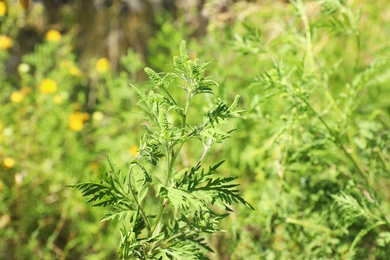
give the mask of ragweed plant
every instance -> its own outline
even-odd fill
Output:
[[[113,219],[123,220],[122,237],[118,253],[121,259],[207,259],[207,253],[212,251],[204,235],[219,232],[218,222],[227,216],[232,204],[241,203],[252,208],[240,195],[233,177],[215,177],[217,170],[223,162],[218,162],[208,167],[203,166],[205,157],[213,146],[227,139],[233,130],[225,130],[221,125],[229,120],[240,116],[241,112],[238,95],[230,106],[218,99],[212,103],[213,88],[218,84],[203,74],[208,63],[203,63],[198,59],[190,60],[185,42],[180,44],[180,55],[173,58],[173,72],[159,74],[149,68],[145,68],[146,73],[155,85],[154,89],[147,93],[133,87],[139,96],[138,106],[143,110],[142,117],[145,121],[145,131],[140,140],[138,155],[130,163],[128,172],[124,173],[108,158],[109,167],[108,171],[100,170],[100,180],[77,184],[70,186],[81,191],[84,196],[90,197],[87,202],[97,207],[105,207],[109,212],[99,220],[103,221]],[[197,140],[203,149],[199,154],[199,159],[191,166],[184,167],[180,159],[184,146],[195,146]],[[210,103],[201,119],[197,120],[198,111],[192,111],[194,98],[203,95],[204,101]],[[180,97],[184,93],[185,99]]]
[[[242,37],[238,36],[233,46],[242,54],[249,56],[261,54],[260,58],[267,57],[263,63],[271,63],[270,68],[263,71],[253,78],[253,82],[249,89],[253,94],[253,107],[247,112],[260,120],[269,120],[272,138],[267,146],[268,150],[274,149],[274,154],[259,162],[259,168],[270,173],[264,180],[279,188],[272,190],[272,208],[262,221],[253,217],[262,232],[262,241],[254,243],[262,257],[309,259],[333,258],[340,259],[364,259],[374,256],[382,259],[389,254],[389,248],[382,246],[387,243],[390,226],[388,201],[389,167],[389,123],[387,112],[380,107],[388,107],[388,101],[382,103],[380,94],[386,88],[390,63],[388,49],[379,52],[367,47],[369,39],[362,37],[361,26],[366,25],[360,20],[361,14],[350,1],[330,0],[305,2],[300,0],[291,0],[288,6],[290,13],[284,22],[279,18],[269,29],[265,25],[260,29],[250,22],[245,25],[246,34]],[[256,147],[252,158],[241,152],[249,160],[257,160],[261,151]],[[263,163],[273,157],[273,167]],[[261,126],[265,133],[267,124]],[[236,252],[243,258],[242,250]],[[275,28],[283,28],[275,34]],[[346,46],[341,52],[339,45]],[[248,254],[254,255],[255,248]],[[369,55],[370,61],[363,58]],[[300,248],[296,252],[291,248]],[[255,143],[250,140],[245,143]]]

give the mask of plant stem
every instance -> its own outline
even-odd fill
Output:
[[[305,9],[301,0],[297,0],[294,4],[298,11],[302,20],[305,29],[306,47],[306,63],[310,65],[310,66],[314,68],[315,64],[313,52],[312,42],[311,38],[312,38],[310,30],[310,25],[306,14]]]
[[[167,143],[165,144],[166,166],[166,174],[165,187],[167,187],[168,186],[171,179],[174,164],[184,144],[182,141],[176,151],[174,151],[172,146],[171,146]],[[166,204],[167,199],[160,197],[158,214],[154,223],[151,230],[151,234],[155,234],[154,233],[162,217],[163,212]],[[186,121],[189,108],[191,101],[191,92],[190,90],[187,94],[186,103],[182,119],[181,128],[182,126],[182,136],[184,136],[185,132]]]
[[[137,205],[137,211],[140,212],[141,216],[146,224],[149,232],[150,232],[151,229],[150,224],[140,204],[139,203],[138,199],[134,191],[131,180],[129,180],[129,184],[131,193]],[[131,164],[128,175],[130,179],[131,178],[131,174],[134,166],[132,165]]]
[[[358,171],[361,176],[367,181],[364,168],[363,167],[357,159],[357,155],[352,151],[355,154],[351,154],[351,152],[348,152],[341,140],[339,135],[333,131],[325,121],[322,116],[317,113],[316,111],[306,99],[300,95],[297,96],[309,107],[309,108],[317,117],[320,121],[325,127],[334,139],[334,143],[339,147],[348,158],[354,164]]]

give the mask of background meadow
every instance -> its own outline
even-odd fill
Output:
[[[104,213],[101,209],[88,206],[78,192],[65,186],[98,178],[98,169],[107,167],[106,158],[108,154],[125,172],[129,163],[138,153],[142,119],[138,117],[137,96],[130,84],[146,92],[154,88],[142,69],[147,66],[158,72],[167,70],[183,39],[187,41],[190,59],[215,60],[208,67],[208,75],[219,84],[216,95],[230,104],[239,93],[244,111],[243,117],[233,120],[229,128],[236,128],[230,139],[210,152],[204,162],[211,165],[226,159],[219,171],[222,176],[234,176],[238,178],[241,194],[256,210],[239,205],[221,224],[224,231],[207,241],[214,252],[208,257],[215,259],[386,259],[390,253],[390,4],[387,0],[249,1],[103,1],[94,0],[72,1],[9,1],[0,0],[0,259],[112,259],[117,258],[121,221],[97,222]],[[195,147],[185,148],[180,163],[184,167],[198,158],[201,151]],[[196,103],[202,114],[202,99]]]

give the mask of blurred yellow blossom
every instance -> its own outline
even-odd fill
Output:
[[[102,58],[98,59],[96,65],[96,71],[99,73],[104,73],[108,71],[109,69],[109,63],[107,59],[107,58],[102,57],[104,58]]]
[[[19,186],[22,184],[24,176],[22,174],[18,173],[17,175],[16,173],[14,177],[15,183],[18,187]]]
[[[92,117],[93,121],[97,123],[97,122],[101,122],[102,121],[104,117],[103,113],[99,111],[95,111],[92,115]]]
[[[59,105],[63,103],[63,97],[62,99],[61,95],[56,95],[54,98],[54,102]]]
[[[74,66],[71,66],[69,70],[69,73],[73,76],[78,77],[82,75],[81,71],[78,67]]]
[[[75,102],[76,103],[72,103],[72,105],[71,105],[73,110],[76,111],[80,109],[81,105],[79,103]]]
[[[191,52],[189,53],[189,57],[191,60],[195,60],[197,58],[197,54],[195,52]]]
[[[0,49],[7,49],[11,47],[12,47],[13,43],[13,42],[12,38],[9,37],[4,35],[0,35]]]
[[[89,114],[87,113],[77,112],[73,112],[69,117],[68,124],[69,128],[73,131],[78,132],[76,131],[81,131],[84,125],[84,122],[88,120],[89,120]]]
[[[15,91],[11,93],[11,98],[10,96],[11,101],[15,103],[19,103],[23,100],[24,96],[23,92],[19,91]]]
[[[0,229],[4,230],[9,224],[11,221],[11,216],[9,214],[5,214],[0,216]],[[0,194],[3,190],[3,185],[4,184],[0,183]]]
[[[0,2],[0,17],[5,15],[7,12],[7,6],[5,2]]]
[[[19,63],[17,70],[18,68],[18,72],[21,74],[24,73],[28,73],[30,71],[30,67],[29,65],[25,63],[21,63],[20,65]]]
[[[61,33],[56,30],[49,30],[46,34],[45,38],[47,38],[45,39],[51,42],[58,42],[60,41],[62,37]]]
[[[40,85],[40,92],[45,93],[43,94],[48,94],[53,93],[57,91],[57,83],[55,81],[46,78],[46,79],[43,80]]]
[[[69,60],[61,60],[60,65],[60,67],[65,68],[66,68],[70,67],[71,63],[71,61]]]
[[[83,115],[83,119],[84,121],[88,121],[90,118],[90,114],[88,113],[82,113]]]
[[[7,157],[3,159],[3,166],[6,168],[13,168],[15,164],[15,162],[13,158]]]
[[[99,168],[101,165],[97,162],[93,162],[89,163],[89,168],[90,168],[92,172],[97,173],[98,173]]]
[[[28,86],[26,86],[22,88],[21,91],[22,93],[26,95],[31,93],[32,92],[32,88]]]
[[[132,146],[131,146],[129,150],[130,154],[134,157],[138,155],[138,153],[139,147],[134,145]]]

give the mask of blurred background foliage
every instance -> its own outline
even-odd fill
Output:
[[[303,17],[297,1],[289,1],[177,0],[53,0],[31,1],[0,0],[0,259],[115,259],[119,236],[116,222],[96,222],[102,214],[99,210],[86,207],[80,195],[64,185],[96,178],[99,167],[105,167],[105,157],[108,153],[122,169],[137,154],[140,122],[136,115],[137,98],[129,86],[134,84],[147,92],[150,88],[142,69],[146,65],[158,71],[166,69],[181,40],[188,41],[191,58],[199,57],[202,61],[215,60],[208,73],[220,84],[218,95],[225,100],[233,100],[236,93],[242,96],[242,105],[246,110],[244,118],[234,122],[237,129],[228,145],[212,152],[207,162],[226,159],[222,172],[239,177],[243,196],[256,208],[256,212],[240,207],[224,222],[226,232],[210,241],[215,253],[209,256],[214,259],[388,259],[390,245],[389,203],[390,149],[390,66],[390,3],[385,0],[372,1],[356,0],[303,1],[305,8]],[[195,158],[193,148],[186,148],[182,163],[184,167]],[[309,66],[314,59],[314,70]]]

